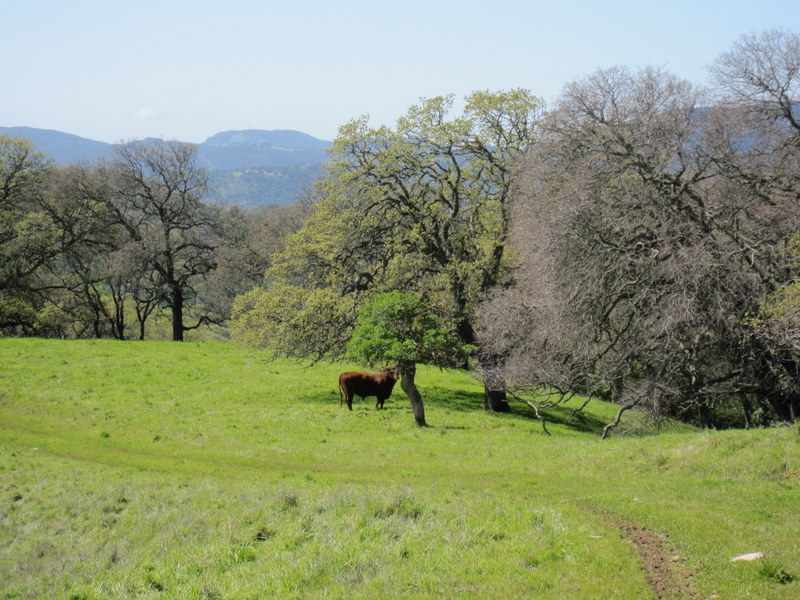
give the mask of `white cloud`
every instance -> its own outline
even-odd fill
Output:
[[[154,118],[156,115],[156,111],[151,108],[141,108],[133,113],[132,115],[135,119],[146,120]]]

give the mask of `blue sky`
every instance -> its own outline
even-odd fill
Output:
[[[236,129],[296,129],[324,139],[334,139],[340,125],[367,113],[372,125],[391,124],[421,98],[453,93],[460,99],[475,89],[502,90],[523,87],[552,104],[565,83],[605,67],[656,65],[699,84],[706,80],[706,67],[742,34],[780,27],[800,30],[799,0],[528,1],[520,0],[260,0],[102,0],[0,0],[0,57],[3,86],[0,92],[0,126],[26,126],[55,129],[110,143],[149,136],[199,143],[217,132]]]

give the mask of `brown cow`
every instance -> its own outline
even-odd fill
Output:
[[[348,372],[340,374],[339,379],[340,408],[344,400],[347,404],[348,409],[352,411],[352,400],[355,395],[364,398],[371,396],[376,396],[375,409],[383,409],[384,401],[390,397],[394,386],[399,377],[397,367],[388,367],[376,373]]]

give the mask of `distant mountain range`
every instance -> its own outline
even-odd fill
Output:
[[[62,166],[81,161],[93,161],[111,156],[112,145],[57,131],[24,127],[0,127],[0,135],[5,134],[11,137],[19,137],[31,139],[38,150],[45,153],[52,159]]]
[[[327,158],[326,150],[331,147],[331,142],[321,140],[300,132],[291,130],[277,130],[271,131],[253,130],[229,131],[216,134],[200,144],[198,153],[201,164],[211,170],[227,170],[249,168],[280,166],[298,166],[323,163]]]
[[[327,158],[326,150],[331,146],[331,142],[315,138],[302,132],[290,130],[244,130],[220,132],[198,145],[198,162],[211,172],[212,200],[249,208],[265,205],[276,205],[294,202],[297,191],[303,186],[316,178]],[[0,134],[31,139],[37,148],[62,166],[79,162],[92,162],[112,156],[113,145],[57,131],[23,127],[0,127]]]

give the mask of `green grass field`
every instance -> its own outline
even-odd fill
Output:
[[[421,368],[417,376],[430,428],[417,428],[399,385],[384,411],[373,410],[374,399],[357,400],[353,412],[338,408],[337,373],[357,365],[318,364],[310,368],[231,344],[0,339],[0,598],[115,598],[246,599],[275,598],[441,598],[656,599],[649,562],[630,540],[632,529],[646,532],[663,551],[675,581],[658,594],[665,598],[784,599],[800,595],[800,506],[800,430],[796,427],[747,431],[701,432],[679,427],[653,436],[630,416],[611,439],[600,441],[598,432],[616,410],[596,401],[575,417],[567,407],[549,413],[549,438],[524,405],[509,415],[484,413],[480,385],[466,373]],[[729,562],[734,556],[759,551],[766,557],[757,562]]]

